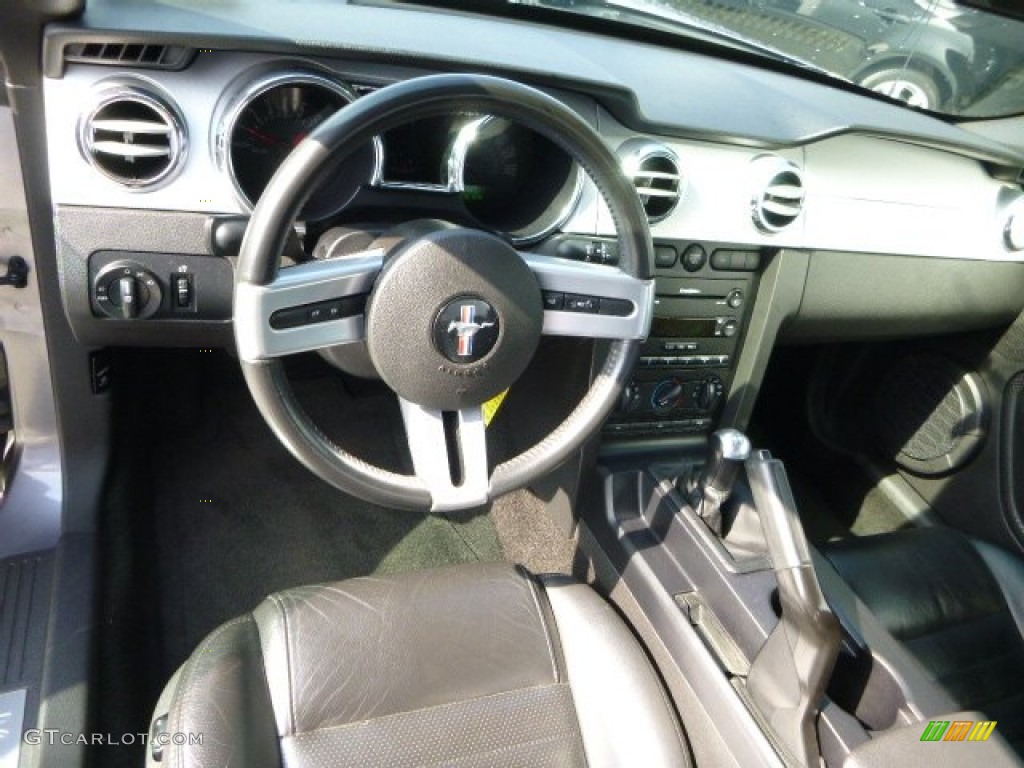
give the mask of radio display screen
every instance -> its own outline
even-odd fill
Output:
[[[716,318],[690,318],[657,316],[652,320],[651,336],[656,337],[706,338],[715,336]]]

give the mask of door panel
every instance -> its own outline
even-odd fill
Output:
[[[29,222],[11,109],[0,106],[0,274],[6,272],[8,260],[13,256],[21,256],[29,265],[28,284],[23,288],[0,286],[0,347],[6,359],[11,422],[14,428],[13,445],[5,453],[0,472],[4,472],[4,487],[0,503],[0,559],[21,553],[49,549],[56,545],[60,534],[63,488],[55,406]]]

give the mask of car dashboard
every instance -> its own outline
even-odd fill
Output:
[[[917,335],[995,326],[1016,316],[1024,290],[1024,198],[1019,181],[1024,153],[960,127],[818,78],[803,79],[743,60],[519,20],[394,5],[253,3],[235,9],[97,3],[76,26],[52,27],[47,37],[45,95],[49,169],[64,307],[78,341],[90,345],[231,347],[233,265],[250,212],[283,157],[328,115],[378,88],[413,77],[442,72],[480,72],[505,76],[545,90],[584,117],[620,158],[649,218],[656,252],[654,322],[635,374],[605,432],[608,440],[708,432],[730,409],[746,410],[776,340],[851,339]],[[375,137],[339,164],[303,207],[286,259],[323,258],[352,231],[384,231],[397,221],[429,217],[496,232],[521,249],[548,258],[616,264],[615,226],[594,183],[562,149],[531,130],[488,115],[455,113],[428,118]],[[560,309],[580,297],[545,296]],[[124,290],[138,294],[126,309]]]

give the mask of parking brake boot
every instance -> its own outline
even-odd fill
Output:
[[[839,623],[824,599],[811,558],[810,549],[796,511],[796,507],[782,462],[772,458],[768,451],[757,451],[745,464],[770,558],[778,583],[781,617],[755,658],[746,681],[747,693],[794,761],[801,766],[816,766],[820,763],[816,724],[820,703],[837,657],[840,641]]]

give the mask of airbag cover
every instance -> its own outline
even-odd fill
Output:
[[[541,292],[535,276],[511,246],[493,234],[458,228],[435,231],[400,244],[390,253],[370,297],[366,313],[368,347],[372,361],[385,382],[403,398],[428,408],[451,411],[479,405],[508,388],[523,373],[539,342],[543,318]]]

